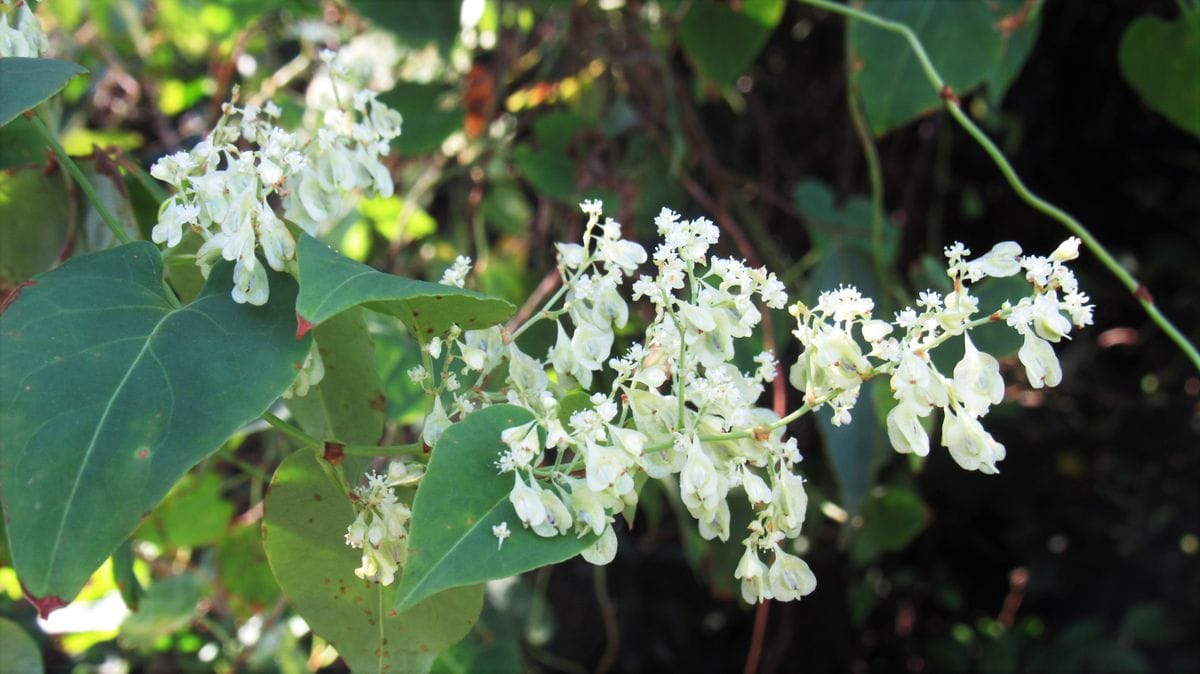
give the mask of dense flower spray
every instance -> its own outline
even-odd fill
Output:
[[[540,311],[510,333],[501,328],[452,333],[423,345],[439,368],[416,367],[408,374],[433,400],[422,434],[431,446],[452,422],[489,403],[506,402],[530,410],[534,420],[505,430],[496,470],[513,476],[510,500],[518,521],[493,528],[500,549],[512,526],[526,527],[540,536],[594,536],[581,556],[595,564],[608,564],[616,553],[615,516],[637,505],[639,484],[650,477],[669,481],[706,540],[731,538],[729,498],[745,498],[755,514],[745,531],[735,533],[746,550],[735,572],[747,602],[797,599],[813,591],[817,581],[805,561],[788,551],[787,541],[801,535],[808,503],[796,439],[786,437],[786,425],[806,413],[830,407],[833,424],[849,424],[863,382],[887,375],[897,404],[887,417],[888,436],[897,452],[927,455],[930,439],[921,420],[942,409],[941,440],[960,467],[993,474],[1006,450],[979,423],[990,407],[1000,402],[1005,388],[998,361],[971,342],[969,330],[989,322],[1006,322],[1026,340],[1019,354],[1032,386],[1054,386],[1062,373],[1050,344],[1091,320],[1091,308],[1065,263],[1077,256],[1078,239],[1070,239],[1048,257],[1022,256],[1018,244],[1006,241],[976,259],[959,243],[945,249],[952,290],[946,297],[928,290],[890,321],[874,317],[875,302],[848,285],[821,293],[814,307],[789,302],[784,286],[774,274],[736,259],[711,255],[720,229],[707,219],[686,220],[666,208],[654,220],[660,240],[652,252],[621,237],[621,224],[603,217],[598,201],[580,204],[588,219],[581,242],[556,245],[562,285]],[[803,350],[788,373],[804,404],[784,417],[757,404],[779,368],[775,353],[759,352],[748,371],[738,366],[735,345],[758,330],[763,308],[788,309],[798,322],[793,333]],[[1025,270],[1031,293],[981,315],[970,285],[987,277],[1012,276]],[[556,340],[546,353],[524,353],[517,340],[530,325],[553,320]],[[621,353],[614,353],[617,331],[627,328],[631,314],[629,300],[645,302],[646,330]],[[962,339],[964,354],[950,374],[938,371],[929,352],[952,339]],[[441,282],[462,286],[471,262],[460,257]],[[560,410],[565,397],[585,392],[588,402],[564,417]]]
[[[175,188],[175,193],[164,205],[151,239],[174,248],[188,229],[204,238],[195,258],[205,276],[219,259],[235,262],[232,298],[239,303],[265,304],[270,294],[264,264],[278,271],[294,271],[296,243],[285,221],[289,221],[311,234],[342,215],[358,193],[390,197],[394,182],[381,160],[389,151],[389,141],[400,134],[401,116],[377,100],[375,92],[344,86],[338,89],[336,54],[325,50],[321,56],[329,71],[337,105],[319,112],[311,126],[292,133],[278,125],[281,110],[271,102],[263,106],[224,104],[222,116],[209,136],[188,151],[165,156],[153,165],[150,174]]]

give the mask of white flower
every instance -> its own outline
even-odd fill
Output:
[[[492,533],[497,539],[497,550],[500,550],[505,540],[511,536],[511,532],[508,527],[506,520],[497,525],[492,525]]]
[[[929,438],[920,422],[917,412],[912,405],[902,401],[887,414],[886,425],[889,439],[896,452],[903,453],[913,453],[919,456],[927,456],[929,451]]]
[[[1004,382],[999,370],[999,362],[989,354],[981,352],[976,348],[969,336],[964,335],[965,352],[963,357],[956,366],[954,372],[954,393],[959,400],[972,415],[983,415],[991,404],[997,404],[1003,399],[1004,389]]]
[[[1005,458],[1005,448],[992,437],[982,426],[976,417],[964,412],[956,413],[946,408],[942,429],[942,444],[948,448],[953,459],[965,470],[976,470],[988,474],[999,473],[995,463]]]
[[[773,597],[772,591],[768,582],[768,568],[760,559],[752,546],[747,546],[744,554],[735,570],[734,577],[741,580],[742,597],[749,604],[755,604]]]
[[[597,566],[603,566],[609,564],[615,557],[618,545],[615,533],[611,526],[607,526],[597,540],[581,552],[581,556],[590,563]]]
[[[1022,254],[1021,248],[1017,243],[1010,241],[1004,241],[996,244],[989,252],[967,264],[967,275],[972,280],[976,280],[985,276],[998,277],[1007,277],[1017,274],[1021,268],[1018,257]]]
[[[1023,345],[1018,352],[1018,358],[1025,367],[1030,385],[1035,388],[1046,386],[1054,387],[1060,383],[1062,378],[1062,369],[1050,343],[1039,338],[1030,332],[1025,332]]]
[[[538,494],[544,507],[545,515],[544,521],[532,527],[536,534],[543,537],[551,537],[564,534],[572,528],[573,520],[570,510],[565,506],[558,496],[548,489],[541,489]]]
[[[776,546],[775,551],[775,559],[768,572],[768,579],[773,597],[780,601],[791,601],[807,595],[816,589],[817,580],[808,565],[800,558],[785,552]]]
[[[471,258],[461,255],[456,257],[454,262],[443,274],[439,282],[444,285],[455,286],[460,288],[464,286],[466,276],[470,272],[471,264]]]
[[[514,473],[514,487],[510,493],[509,500],[522,524],[527,528],[543,524],[547,518],[546,507],[534,482],[534,487],[525,484],[519,473]]]
[[[1065,262],[1078,258],[1081,241],[1078,237],[1070,237],[1061,244],[1053,251],[1049,257],[1052,261],[1059,262]]]
[[[451,421],[446,413],[441,401],[440,397],[435,397],[431,412],[426,416],[422,433],[423,441],[429,446],[434,446],[445,431],[451,425]]]

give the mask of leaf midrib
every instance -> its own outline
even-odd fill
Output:
[[[146,353],[151,352],[150,346],[161,329],[172,317],[185,311],[195,310],[195,306],[208,298],[201,297],[187,307],[180,309],[171,309],[164,307],[167,311],[146,336],[145,343],[131,362],[124,375],[110,396],[103,412],[96,425],[93,435],[81,460],[64,506],[46,568],[45,579],[52,578],[58,552],[61,548],[61,537],[74,502],[84,472],[95,449],[97,441],[116,400],[120,395],[129,379]],[[163,377],[169,381],[169,375],[163,369]],[[42,595],[49,589],[43,585]],[[155,358],[161,371],[161,363]]]

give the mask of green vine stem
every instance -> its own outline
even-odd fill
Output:
[[[982,148],[992,159],[1018,196],[1036,210],[1059,222],[1080,240],[1100,261],[1134,296],[1149,316],[1186,355],[1196,368],[1200,371],[1200,351],[1157,307],[1147,288],[1134,278],[1092,234],[1084,225],[1061,209],[1038,196],[1025,185],[1003,153],[962,110],[958,98],[936,70],[918,37],[906,24],[888,19],[830,0],[798,0],[806,4],[865,23],[899,35],[905,39],[919,61],[927,79],[938,93],[952,117]]]
[[[123,244],[131,243],[131,238],[101,199],[77,163],[73,161],[43,121],[36,114],[29,117],[31,124],[87,197],[97,212],[116,238]]]

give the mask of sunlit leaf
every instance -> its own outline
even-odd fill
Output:
[[[407,609],[435,593],[452,588],[510,576],[573,557],[596,539],[593,534],[578,539],[573,533],[545,539],[522,527],[508,498],[514,482],[512,474],[499,475],[495,463],[503,447],[499,436],[504,429],[529,421],[530,412],[510,405],[497,405],[480,410],[447,429],[434,448],[427,471],[414,502],[409,559],[397,593],[396,608]],[[512,535],[500,546],[491,527],[506,522]]]
[[[76,258],[34,279],[6,309],[0,322],[0,470],[14,562],[29,593],[50,603],[71,599],[90,575],[192,465],[218,448],[236,430],[262,413],[292,382],[309,348],[309,340],[295,340],[294,301],[297,286],[287,275],[271,274],[271,301],[264,307],[235,304],[229,295],[233,265],[218,265],[198,299],[177,310],[165,295],[160,254],[151,243],[139,242]]]
[[[0,99],[0,126],[6,125],[16,117],[59,92],[73,78],[87,72],[85,68],[69,61],[35,58],[8,57],[0,59],[0,82],[3,82],[4,94]]]
[[[393,610],[397,585],[383,586],[357,578],[354,571],[360,564],[360,553],[346,545],[344,536],[355,515],[347,497],[325,471],[315,453],[301,449],[287,458],[276,472],[265,504],[264,540],[271,567],[288,600],[316,633],[335,647],[354,672],[426,672],[439,653],[466,636],[482,609],[483,586],[464,587],[436,595],[409,610]]]
[[[386,274],[342,256],[311,236],[301,235],[297,254],[302,282],[295,312],[311,327],[319,325],[342,311],[358,306],[395,316],[420,335],[429,336],[445,333],[453,323],[465,330],[488,327],[507,319],[516,309],[507,302],[473,291]]]

